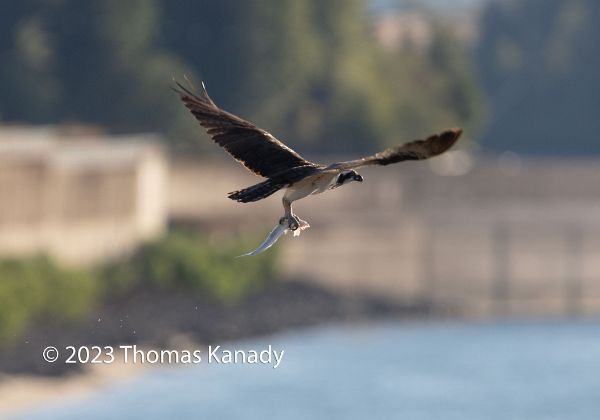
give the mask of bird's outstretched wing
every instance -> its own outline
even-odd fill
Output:
[[[177,82],[174,89],[180,96],[185,105],[207,131],[213,140],[247,168],[253,172],[264,177],[269,177],[292,168],[304,166],[317,166],[302,157],[292,149],[288,147],[269,133],[238,117],[219,108],[208,95],[203,83],[200,93],[195,94]]]
[[[417,140],[387,149],[374,155],[360,159],[344,162],[335,163],[329,166],[324,170],[344,170],[353,169],[369,165],[386,165],[408,160],[421,160],[436,156],[446,151],[454,145],[462,133],[462,129],[458,128],[455,128],[445,131],[439,134],[433,135],[424,140]]]

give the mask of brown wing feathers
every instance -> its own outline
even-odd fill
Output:
[[[372,161],[377,164],[382,165],[386,165],[408,160],[421,160],[436,156],[446,151],[454,145],[462,133],[462,130],[457,127],[429,137],[425,140],[418,140],[388,149],[382,152],[378,153],[367,159]]]
[[[273,180],[280,187],[294,183],[324,167],[308,161],[267,132],[244,120],[219,108],[208,95],[203,84],[200,94],[195,94],[177,82],[177,91],[185,105],[207,131],[214,141],[250,170],[259,175]],[[333,164],[325,168],[332,170],[350,169],[368,165],[387,165],[403,161],[426,159],[441,154],[454,145],[463,132],[459,127],[429,137],[424,140],[417,140],[387,149],[374,155],[361,159]]]
[[[339,170],[343,170],[357,168],[369,165],[387,165],[403,161],[412,160],[421,160],[436,156],[444,152],[454,145],[462,133],[461,128],[454,128],[429,137],[425,140],[417,140],[387,149],[374,155],[360,159],[332,164],[326,169]]]
[[[207,131],[214,141],[251,171],[264,177],[271,177],[289,169],[301,166],[316,166],[285,145],[267,132],[242,119],[219,108],[208,95],[203,85],[200,94],[194,94],[179,83],[175,82],[179,88],[175,88],[185,105]]]

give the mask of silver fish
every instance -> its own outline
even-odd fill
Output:
[[[263,252],[272,246],[281,236],[285,234],[290,230],[286,222],[281,223],[283,224],[277,224],[269,234],[265,240],[254,250],[250,252],[240,255],[235,258],[250,256],[254,256]],[[299,228],[295,230],[293,236],[295,237],[300,235],[301,232],[311,226],[305,221],[300,219],[300,224]]]

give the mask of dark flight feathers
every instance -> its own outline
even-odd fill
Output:
[[[436,156],[446,151],[454,145],[462,133],[461,128],[454,128],[429,137],[425,140],[417,140],[387,149],[374,155],[360,159],[344,162],[336,163],[329,166],[325,169],[336,169],[347,170],[369,165],[386,165],[409,160],[421,160]]]
[[[258,175],[268,178],[294,167],[318,166],[304,159],[297,153],[278,140],[269,133],[242,119],[221,109],[210,99],[203,83],[201,92],[197,95],[191,92],[176,81],[178,88],[175,88],[185,105],[207,131],[213,140],[247,168]]]
[[[214,141],[251,171],[269,180],[229,194],[229,198],[241,202],[255,201],[267,197],[282,188],[289,186],[321,171],[341,171],[369,165],[387,165],[403,161],[426,159],[441,154],[454,145],[462,133],[462,129],[456,128],[431,136],[424,140],[417,140],[393,147],[365,158],[332,164],[326,167],[309,162],[269,133],[242,119],[219,108],[208,95],[203,83],[200,94],[195,94],[177,82],[175,90],[180,96],[185,105],[207,131]]]

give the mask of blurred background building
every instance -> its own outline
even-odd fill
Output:
[[[298,239],[285,238],[280,245],[283,272],[287,278],[302,278],[332,289],[349,293],[368,294],[398,301],[429,302],[446,313],[490,316],[505,315],[534,316],[568,314],[572,315],[597,314],[600,309],[600,289],[596,278],[600,268],[600,222],[597,215],[600,202],[600,174],[595,161],[578,162],[557,160],[524,162],[513,155],[473,157],[459,150],[427,163],[410,163],[395,167],[362,169],[366,182],[297,203],[296,212],[311,222],[311,228]],[[226,230],[235,225],[271,226],[280,214],[277,200],[231,205],[222,193],[253,182],[253,177],[234,165],[219,163],[201,167],[188,164],[173,165],[171,217],[181,220],[198,220],[214,229]]]
[[[146,135],[110,137],[46,127],[38,128],[13,128],[0,128],[0,253],[5,256],[25,256],[41,253],[49,254],[63,262],[80,265],[102,261],[132,250],[143,241],[157,237],[165,230],[167,214],[167,173],[166,160],[157,136]]]

